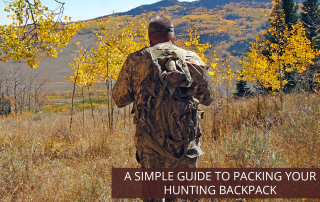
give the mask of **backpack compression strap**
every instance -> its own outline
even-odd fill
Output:
[[[150,47],[143,50],[150,54],[153,61],[157,62],[158,58],[160,58],[162,56],[171,56],[176,57],[180,59],[185,63],[187,52],[188,51],[180,48],[175,50],[165,49],[155,49],[154,47]]]
[[[181,62],[181,64],[185,62],[187,51],[183,49],[171,50],[167,49],[161,50],[153,48],[155,47],[151,47],[144,50],[148,53],[149,53],[154,63],[158,64],[158,59],[162,57],[168,57],[172,62],[172,58],[174,60],[180,60]],[[167,89],[167,84],[165,81],[161,87],[160,85],[160,90],[158,96],[156,104],[156,108],[158,108],[162,100],[166,87]],[[172,94],[172,91],[171,93],[172,88],[169,88],[170,94]],[[182,67],[181,69],[183,71],[184,71]],[[169,68],[168,71],[170,71]]]

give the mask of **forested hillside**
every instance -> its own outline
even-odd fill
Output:
[[[250,1],[232,0],[225,1],[221,0],[214,1],[208,0],[204,0],[193,2],[180,2],[176,0],[164,0],[153,4],[140,6],[124,13],[117,13],[113,15],[99,17],[108,19],[107,22],[111,31],[113,26],[120,26],[126,22],[131,21],[136,22],[143,17],[150,19],[150,15],[163,14],[171,16],[174,22],[177,39],[186,40],[188,36],[187,30],[191,28],[197,28],[201,37],[201,42],[209,42],[217,51],[221,50],[221,54],[238,56],[247,51],[247,45],[252,38],[258,34],[260,30],[266,28],[267,15],[270,14],[272,6],[271,1],[267,0]],[[98,30],[101,23],[96,22],[96,19],[86,21],[85,27],[81,31],[81,33],[89,33],[94,30]]]

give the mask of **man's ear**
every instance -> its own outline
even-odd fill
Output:
[[[172,40],[171,41],[173,45],[175,41],[175,34],[176,33],[172,32]]]

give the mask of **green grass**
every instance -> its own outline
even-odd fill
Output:
[[[94,110],[101,106],[107,105],[108,103],[108,99],[91,99],[92,104],[92,107],[91,105],[90,100],[86,98],[86,100],[74,103],[74,109],[78,111],[82,111],[84,107],[84,109],[92,109],[90,108],[93,107]],[[41,109],[45,112],[65,112],[71,110],[72,106],[71,104],[54,104],[56,105],[51,105],[45,106]]]

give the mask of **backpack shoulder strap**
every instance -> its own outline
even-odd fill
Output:
[[[154,47],[150,47],[143,50],[148,53],[149,53],[153,61],[155,61],[159,58],[166,55],[171,55],[171,57],[177,57],[173,59],[181,59],[185,63],[187,52],[188,51],[181,48],[179,48],[174,50],[166,49],[155,49]]]
[[[151,57],[153,61],[156,61],[159,57],[165,53],[165,50],[158,50],[153,47],[148,47],[150,48],[146,48],[144,51],[148,53]]]

